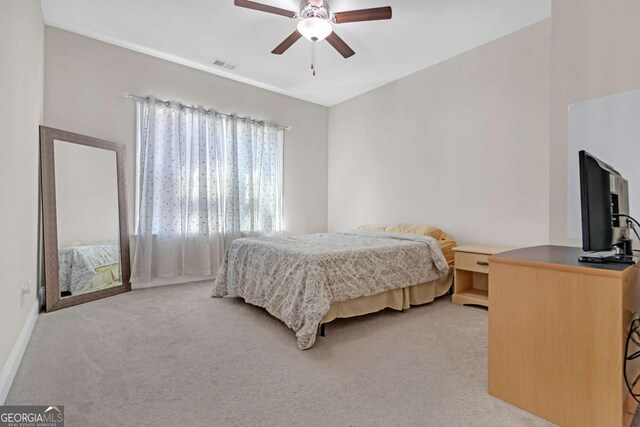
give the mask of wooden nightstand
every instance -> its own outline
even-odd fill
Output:
[[[452,303],[460,305],[464,305],[468,304],[489,307],[488,290],[488,282],[489,266],[488,257],[499,253],[511,250],[511,248],[497,247],[481,245],[469,245],[452,248],[455,253],[454,274],[454,294],[452,298]]]

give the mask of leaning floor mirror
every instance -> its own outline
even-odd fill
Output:
[[[46,311],[52,311],[124,292],[131,290],[130,280],[129,248],[125,186],[125,150],[123,145],[43,126],[40,129],[41,151],[42,199],[44,227],[44,252]]]

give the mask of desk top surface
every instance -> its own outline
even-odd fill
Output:
[[[631,265],[610,263],[605,264],[593,263],[583,263],[578,261],[578,257],[584,254],[583,249],[576,247],[545,245],[518,249],[494,255],[493,259],[518,262],[522,263],[549,264],[571,268],[581,268],[603,270],[614,272],[621,272],[631,267]]]

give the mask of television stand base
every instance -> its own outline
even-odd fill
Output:
[[[591,263],[604,264],[608,263],[623,264],[635,264],[637,260],[632,256],[620,256],[616,255],[606,256],[592,256],[584,255],[579,257],[578,256],[578,261],[584,263]]]

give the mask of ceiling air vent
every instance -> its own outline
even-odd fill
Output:
[[[236,66],[238,65],[216,58],[212,61],[212,65],[231,71],[238,67]]]

